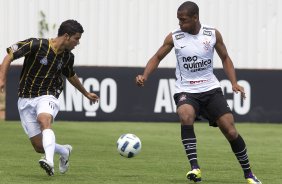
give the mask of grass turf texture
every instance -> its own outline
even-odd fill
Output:
[[[64,175],[58,173],[58,155],[55,156],[55,177],[48,177],[44,171],[39,167],[38,161],[41,155],[34,152],[32,147],[19,122],[0,122],[0,184],[7,184],[78,184],[130,184],[134,183],[155,184],[175,184],[190,183],[185,177],[189,167],[180,138],[180,128],[178,123],[126,123],[122,122],[106,123],[56,122],[53,126],[56,136],[57,143],[63,144],[67,143],[72,145],[74,149],[70,159],[71,163],[70,170]],[[211,184],[241,184],[245,183],[241,169],[228,143],[218,129],[210,127],[205,123],[196,123],[195,128],[198,141],[198,156],[202,172],[202,183]],[[281,155],[282,151],[282,124],[247,124],[237,124],[237,128],[247,144],[249,156],[254,172],[263,183],[270,184],[277,184],[281,183],[280,171],[282,170],[282,159]],[[116,142],[119,136],[124,133],[133,133],[140,137],[142,144],[142,148],[141,152],[137,157],[128,159],[120,156],[116,150]]]

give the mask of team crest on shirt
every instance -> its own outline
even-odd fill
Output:
[[[209,50],[211,48],[210,41],[204,41],[203,44],[204,44],[204,48],[205,50]]]
[[[184,33],[179,34],[175,35],[175,39],[177,40],[181,39],[185,37]]]
[[[18,50],[18,46],[19,45],[15,44],[10,47],[13,53],[14,52]]]
[[[49,64],[48,63],[47,57],[45,57],[41,59],[40,62],[41,64],[45,65]]]

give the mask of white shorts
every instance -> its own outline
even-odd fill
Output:
[[[19,98],[18,101],[18,108],[22,126],[24,130],[29,137],[30,138],[35,136],[41,133],[40,125],[37,121],[37,116],[41,113],[47,113],[52,115],[54,120],[59,110],[59,100],[53,96],[51,95],[44,95],[39,97],[31,98]]]

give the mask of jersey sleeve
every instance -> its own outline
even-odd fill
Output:
[[[27,39],[23,41],[20,41],[14,44],[6,49],[7,53],[11,56],[13,60],[15,60],[24,56],[28,55],[31,51],[34,44],[34,39],[30,39],[32,38],[28,39]]]
[[[71,52],[67,55],[68,56],[64,58],[66,61],[65,60],[66,64],[62,69],[62,74],[67,78],[73,77],[75,74],[74,67],[73,69],[74,60],[74,56]]]

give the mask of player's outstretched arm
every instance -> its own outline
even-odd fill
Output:
[[[223,39],[219,31],[217,29],[216,31],[216,43],[215,48],[218,54],[221,59],[223,66],[223,68],[232,85],[232,88],[235,93],[236,93],[240,92],[243,99],[245,99],[246,96],[245,95],[244,88],[237,83],[237,80],[235,71],[233,63],[231,59],[228,54],[226,47],[223,41]]]
[[[149,76],[158,66],[160,62],[172,49],[174,45],[173,44],[172,33],[170,33],[165,39],[163,44],[158,50],[152,57],[148,62],[146,66],[142,75],[137,75],[135,79],[136,84],[139,86],[144,86],[145,81],[147,80]]]
[[[99,98],[97,94],[93,93],[86,91],[86,90],[83,86],[81,82],[79,80],[77,76],[78,75],[74,75],[74,76],[67,78],[70,83],[77,89],[86,97],[91,101],[95,103],[98,102]]]
[[[5,56],[1,65],[0,70],[0,92],[3,92],[4,90],[4,88],[6,81],[8,70],[12,61],[12,59],[11,54],[10,56],[9,54]]]

